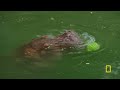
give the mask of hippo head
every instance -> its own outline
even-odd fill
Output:
[[[59,40],[61,44],[64,45],[73,47],[76,46],[74,47],[82,45],[83,43],[82,39],[81,39],[77,33],[71,30],[66,30],[68,31],[64,31],[66,32],[61,35],[56,38],[58,38],[58,42]]]

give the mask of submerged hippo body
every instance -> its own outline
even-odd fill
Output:
[[[76,48],[83,47],[83,41],[82,41],[77,33],[73,31],[67,31],[62,34],[53,38],[47,37],[49,36],[44,36],[34,39],[29,43],[23,46],[22,52],[24,57],[31,58],[39,58],[48,57],[48,58],[52,56],[61,55],[64,50],[76,47]]]

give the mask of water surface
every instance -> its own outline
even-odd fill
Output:
[[[103,12],[94,11],[92,12],[88,11],[82,12],[84,11],[71,11],[67,12],[65,11],[61,12],[53,11],[47,12],[46,10],[45,12],[41,11],[29,11],[31,12],[26,11],[22,12],[22,11],[17,12],[13,11],[4,11],[6,12],[1,11],[0,14],[0,68],[0,78],[61,78],[65,78],[92,79],[90,78],[97,79],[95,78],[102,79],[116,79],[120,78],[120,13],[119,11],[115,12],[109,12],[105,11]],[[101,49],[95,52],[81,53],[80,52],[72,53],[67,54],[61,57],[56,59],[56,61],[30,64],[30,62],[22,62],[17,58],[15,58],[15,50],[19,47],[25,43],[29,42],[32,39],[40,36],[45,34],[56,35],[62,32],[67,29],[72,29],[79,33],[80,34],[84,32],[86,32],[94,36],[97,42],[101,45]],[[112,72],[110,73],[106,73],[105,70],[105,66],[107,65],[111,65],[112,67]]]

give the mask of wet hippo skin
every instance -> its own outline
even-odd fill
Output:
[[[66,31],[62,34],[53,38],[48,37],[47,35],[37,38],[34,39],[30,42],[24,45],[22,49],[22,55],[27,58],[37,58],[46,57],[58,55],[61,55],[63,51],[71,48],[82,46],[83,43],[79,36],[75,31],[69,30],[67,31]]]

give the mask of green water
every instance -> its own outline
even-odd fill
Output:
[[[1,11],[0,14],[0,78],[61,78],[67,78],[88,79],[116,79],[120,78],[120,24],[120,12],[115,12],[111,11],[111,12],[106,11],[102,12],[94,11],[93,12],[87,11],[83,12],[83,11],[74,11],[65,12],[67,11],[61,12],[53,11],[49,12],[45,11],[29,12],[24,11],[24,12],[7,11],[5,12]],[[33,65],[28,62],[25,63],[24,60],[20,62],[19,61],[15,56],[14,53],[16,49],[25,43],[30,41],[32,39],[38,37],[38,36],[47,34],[54,35],[60,34],[60,32],[62,32],[67,29],[72,29],[79,33],[87,32],[88,33],[94,36],[97,42],[101,45],[101,49],[95,52],[81,53],[78,52],[74,53],[69,53],[60,57],[58,61],[56,57],[56,61],[51,61],[51,65],[47,62],[43,64],[37,63]],[[111,65],[112,67],[112,72],[110,73],[106,73],[105,70],[105,66],[107,65]]]

